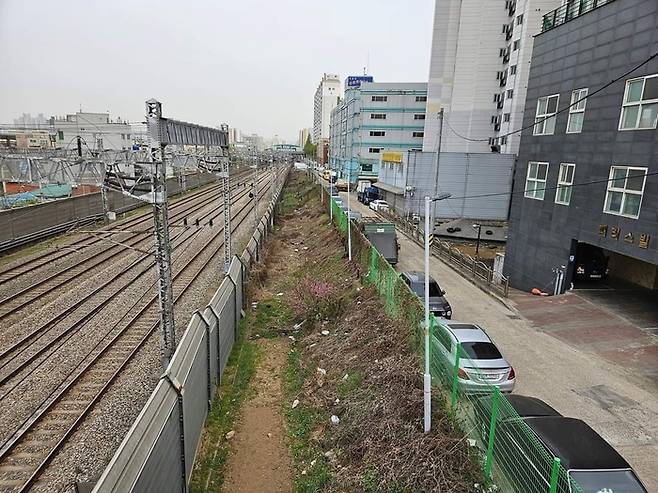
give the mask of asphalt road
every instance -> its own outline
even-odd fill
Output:
[[[446,296],[453,309],[453,319],[466,322],[474,322],[484,327],[516,370],[517,382],[515,393],[539,397],[567,416],[583,419],[619,451],[634,468],[650,492],[658,492],[658,393],[653,390],[655,386],[642,386],[640,382],[630,381],[624,368],[613,364],[592,353],[583,351],[538,330],[526,319],[462,277],[436,257],[431,257],[430,273],[447,292]],[[423,250],[415,243],[398,232],[398,238],[401,246],[397,271],[423,270]],[[369,217],[376,214],[352,197],[351,204],[353,209]]]

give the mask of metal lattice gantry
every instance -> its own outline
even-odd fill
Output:
[[[116,162],[107,165],[105,175],[104,186],[153,205],[159,296],[161,336],[161,354],[163,366],[166,368],[176,347],[173,305],[171,248],[169,235],[166,172],[167,146],[181,146],[188,145],[201,146],[204,152],[194,155],[191,161],[184,160],[185,165],[215,173],[222,179],[224,194],[225,244],[225,271],[231,255],[230,220],[230,200],[228,178],[228,127],[224,125],[219,129],[202,126],[162,117],[162,104],[153,98],[146,102],[146,116],[148,139],[147,160],[137,163],[134,169],[122,167],[126,163]],[[177,155],[170,155],[170,159],[175,159]]]

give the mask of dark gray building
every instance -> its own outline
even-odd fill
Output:
[[[619,279],[652,289],[658,288],[658,77],[658,0],[569,1],[554,13],[544,15],[543,32],[535,37],[518,162],[515,172],[508,244],[504,270],[514,287],[526,290],[536,287],[553,293],[558,270],[565,272],[563,290],[582,277],[606,275],[598,264],[605,263],[611,279]],[[616,82],[598,92],[601,87],[619,78]]]

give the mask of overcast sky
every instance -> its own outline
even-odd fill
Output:
[[[378,82],[427,81],[434,0],[110,0],[0,0],[0,123],[10,123],[24,112],[49,116],[84,111],[109,111],[112,116],[141,122],[145,100],[154,97],[163,102],[163,115],[210,126],[225,122],[247,132],[296,140],[298,129],[312,125],[313,96],[323,72],[338,73],[343,81],[347,75],[360,75],[369,59],[368,71]]]

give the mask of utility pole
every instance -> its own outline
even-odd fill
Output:
[[[223,157],[219,176],[221,180],[223,193],[223,198],[224,238],[224,274],[228,273],[232,255],[231,234],[231,221],[230,204],[231,200],[230,195],[229,166],[229,161],[228,157]]]
[[[442,108],[438,114],[439,124],[437,147],[435,164],[433,181],[433,185],[432,196],[435,197],[438,195],[438,189],[439,169],[440,157],[442,138],[442,134],[444,114],[444,108]],[[434,201],[432,204],[431,227],[431,230],[433,233],[435,221],[436,215],[436,205]]]
[[[256,230],[258,226],[258,209],[259,199],[258,176],[258,158],[257,153],[255,150],[254,161],[254,179],[253,183],[255,204],[254,205],[254,230]]]
[[[152,187],[154,218],[154,230],[156,245],[156,259],[158,274],[160,313],[161,341],[161,356],[163,367],[167,367],[176,346],[173,307],[172,272],[170,241],[169,232],[166,181],[166,171],[164,147],[162,143],[162,130],[161,126],[162,112],[161,102],[150,100],[146,103],[146,115],[149,134],[149,158],[152,165]]]

